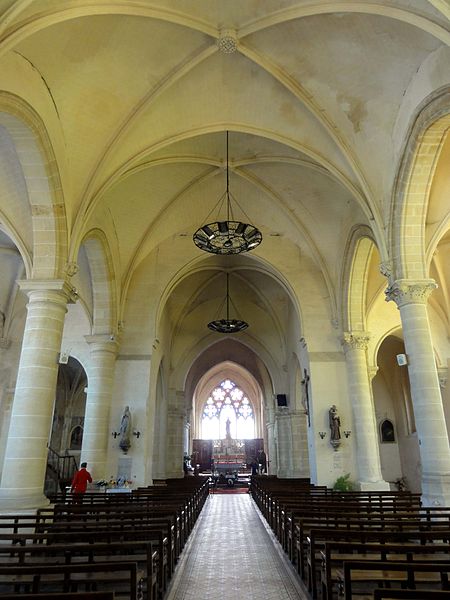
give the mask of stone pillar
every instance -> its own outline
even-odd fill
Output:
[[[291,421],[288,407],[278,407],[275,416],[275,422],[277,446],[277,477],[284,478],[292,477],[292,464],[291,460],[292,456],[292,442]]]
[[[437,286],[433,280],[412,281],[408,280],[397,280],[386,291],[387,300],[394,300],[400,311],[406,352],[407,354],[409,378],[420,452],[422,469],[422,498],[424,505],[450,505],[450,450],[434,353],[426,305],[429,295]]]
[[[292,447],[292,471],[291,476],[296,478],[303,477],[309,477],[308,441],[307,438],[307,417],[304,411],[293,411],[290,413],[291,425]]]
[[[186,455],[190,455],[190,420],[187,415],[186,415],[184,419],[184,435],[183,454]]]
[[[61,344],[67,301],[76,299],[72,287],[63,280],[44,281],[33,280],[20,282],[21,289],[26,292],[29,298],[26,321],[5,456],[0,489],[0,508],[16,510],[41,506],[49,503],[43,492],[47,461],[47,446],[51,431]]]
[[[176,397],[170,399],[169,403],[167,419],[167,437],[166,435],[167,459],[166,476],[169,478],[179,478],[184,476],[183,468],[184,442],[184,436],[186,413],[184,399],[184,392],[177,391],[174,395]]]
[[[363,331],[345,332],[342,341],[346,357],[348,376],[349,394],[354,417],[354,434],[356,441],[356,456],[358,468],[360,490],[390,490],[389,483],[385,482],[382,477],[376,421],[367,363],[367,348],[370,335]]]
[[[267,451],[268,469],[268,475],[276,475],[277,471],[277,456],[276,443],[275,428],[274,417],[272,413],[270,416],[270,421],[266,423],[267,430],[268,452]]]
[[[92,335],[85,338],[90,348],[90,366],[88,372],[88,383],[81,457],[81,462],[87,462],[89,471],[95,480],[107,478],[106,470],[108,443],[111,435],[110,426],[110,410],[112,399],[116,358],[118,345],[111,335]]]

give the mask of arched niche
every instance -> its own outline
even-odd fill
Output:
[[[386,418],[381,421],[379,425],[380,437],[380,443],[396,443],[395,429],[393,421]]]

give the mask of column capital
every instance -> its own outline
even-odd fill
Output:
[[[73,277],[79,270],[79,267],[77,263],[72,261],[73,262],[67,262],[64,267],[64,271],[69,278]]]
[[[26,280],[21,280],[17,281],[19,288],[28,295],[31,300],[35,293],[39,292],[42,294],[54,292],[60,293],[66,297],[66,303],[74,303],[78,300],[78,295],[75,288],[65,279],[44,280],[32,279],[28,279]]]
[[[370,339],[370,333],[363,331],[355,331],[351,332],[344,332],[341,342],[345,352],[356,349],[365,350],[367,349]]]
[[[92,350],[99,347],[103,350],[115,353],[117,353],[118,349],[118,342],[113,334],[96,334],[92,335],[88,335],[84,336],[85,340]]]
[[[390,301],[392,300],[397,304],[398,308],[410,304],[426,304],[430,295],[437,286],[436,282],[432,279],[416,280],[399,279],[393,282],[385,291],[386,301]]]

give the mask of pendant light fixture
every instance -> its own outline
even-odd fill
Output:
[[[237,319],[230,319],[229,312],[230,297],[229,294],[229,275],[227,272],[226,279],[226,319],[220,319],[212,321],[208,323],[208,328],[215,332],[228,334],[232,333],[236,333],[245,330],[249,326],[247,322]]]
[[[239,221],[234,220],[231,203],[232,199],[237,204],[236,200],[232,197],[229,187],[229,133],[227,130],[226,135],[226,190],[215,206],[219,206],[219,213],[225,199],[226,203],[226,220],[222,220],[218,219],[199,228],[193,235],[193,241],[200,249],[210,253],[226,255],[235,254],[252,250],[260,244],[262,240],[262,235],[258,229],[253,225]]]

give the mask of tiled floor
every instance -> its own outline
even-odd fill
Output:
[[[303,590],[295,572],[265,523],[249,494],[238,494],[234,495],[210,495],[178,563],[166,600],[206,600],[222,598],[229,600],[294,600],[309,599],[309,595]]]

